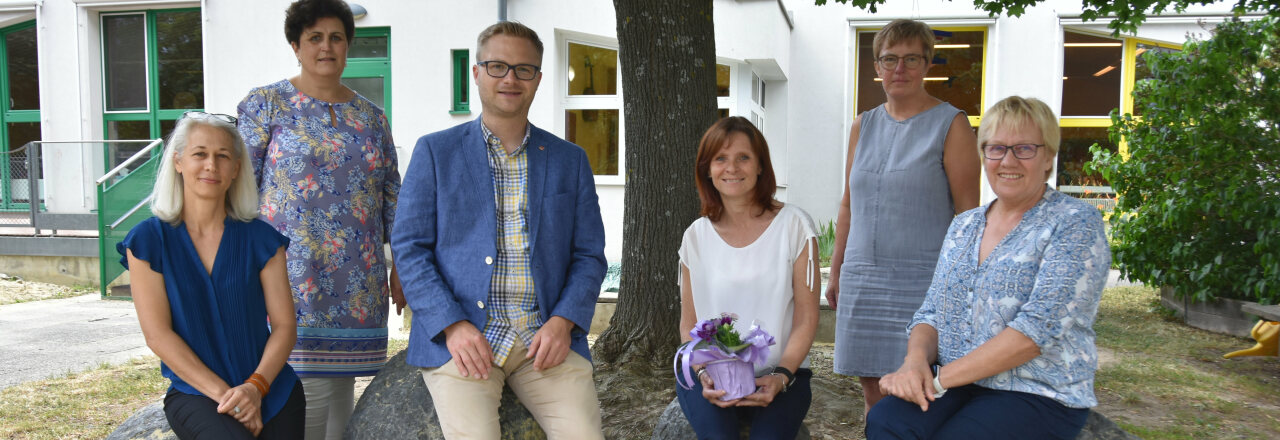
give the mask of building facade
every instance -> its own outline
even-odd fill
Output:
[[[1230,16],[1230,3],[1188,9],[1182,14],[1150,18],[1133,36],[1111,37],[1105,21],[1082,22],[1078,0],[1048,0],[1017,18],[993,18],[965,3],[937,0],[889,3],[874,14],[840,4],[817,6],[805,0],[715,0],[718,103],[722,114],[744,116],[761,126],[772,149],[781,200],[803,207],[822,223],[834,218],[841,194],[848,133],[853,116],[884,101],[872,67],[871,36],[895,17],[925,20],[937,30],[939,49],[926,83],[930,92],[966,111],[975,128],[986,106],[1008,95],[1034,96],[1047,102],[1062,116],[1063,146],[1052,183],[1070,192],[1106,192],[1106,181],[1081,169],[1093,142],[1118,150],[1106,137],[1110,110],[1133,111],[1129,90],[1145,76],[1144,52],[1178,50],[1190,35],[1205,37],[1214,24]],[[0,151],[16,150],[27,142],[161,138],[187,109],[232,113],[249,89],[298,74],[297,63],[282,32],[286,0],[0,0]],[[387,109],[404,172],[417,137],[473,119],[479,115],[478,93],[470,83],[477,33],[503,16],[534,28],[544,40],[543,81],[530,113],[532,123],[583,146],[592,162],[607,231],[607,257],[620,261],[626,141],[613,3],[601,0],[418,1],[354,0],[366,13],[356,20],[357,36],[351,45],[345,83]],[[145,144],[44,144],[41,163],[44,209],[51,213],[92,213],[98,209],[94,181]],[[0,211],[27,209],[11,192],[0,191]],[[21,185],[19,173],[5,163],[0,190]],[[993,196],[983,183],[984,202]]]

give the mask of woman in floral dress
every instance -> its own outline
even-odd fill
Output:
[[[340,438],[353,408],[354,377],[374,375],[386,363],[388,297],[403,305],[394,271],[389,277],[383,249],[392,225],[400,183],[395,149],[386,117],[379,107],[340,83],[354,26],[350,10],[341,0],[299,0],[288,7],[285,32],[301,67],[300,75],[252,90],[239,106],[239,129],[248,146],[261,194],[260,217],[290,239],[286,266],[293,290],[299,336],[288,360],[302,380],[307,399],[307,439]]]

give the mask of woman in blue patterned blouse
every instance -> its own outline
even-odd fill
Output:
[[[1104,225],[1097,209],[1046,186],[1059,145],[1059,128],[1050,108],[1039,100],[1009,96],[985,112],[978,134],[978,144],[989,183],[998,199],[957,216],[947,232],[930,289],[923,304],[910,323],[907,354],[899,370],[882,378],[880,387],[891,395],[870,410],[866,427],[867,438],[1038,438],[1075,439],[1084,424],[1089,408],[1097,404],[1092,387],[1097,361],[1093,324],[1111,260]]]
[[[239,106],[240,131],[248,145],[261,193],[260,217],[291,239],[287,266],[297,314],[298,339],[288,361],[303,380],[307,403],[306,440],[341,439],[354,405],[354,377],[375,375],[387,360],[388,297],[401,309],[405,303],[393,270],[389,277],[383,250],[393,223],[400,184],[395,147],[384,110],[341,83],[355,22],[347,4],[340,0],[297,0],[287,8],[284,30],[300,67],[300,74],[250,91]]]

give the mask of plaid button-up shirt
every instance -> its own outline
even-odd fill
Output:
[[[488,321],[483,332],[492,348],[496,364],[500,366],[504,364],[517,336],[527,346],[531,344],[534,333],[543,325],[539,316],[530,260],[530,241],[528,223],[528,167],[527,144],[531,130],[528,125],[521,145],[508,155],[500,139],[481,123],[487,146],[489,166],[493,177],[496,223],[497,251],[487,305]]]

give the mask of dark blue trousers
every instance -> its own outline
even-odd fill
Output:
[[[217,402],[205,396],[186,394],[171,388],[164,400],[164,411],[171,428],[179,439],[256,439],[246,427],[230,415],[217,413]],[[277,414],[264,424],[263,429],[257,439],[301,439],[304,433],[306,404],[301,381],[297,381],[284,407]]]
[[[921,412],[919,405],[888,395],[872,407],[867,417],[866,435],[869,440],[888,439],[1055,439],[1074,440],[1084,426],[1089,410],[1070,408],[1050,398],[1022,392],[994,390],[975,385],[968,385],[948,390],[943,397],[930,402],[927,412]]]
[[[720,408],[707,401],[702,395],[702,385],[695,377],[693,390],[685,390],[677,385],[677,397],[685,416],[700,440],[739,439],[740,427],[744,424],[750,425],[750,439],[774,439],[789,440],[795,438],[810,406],[811,400],[810,380],[813,373],[808,369],[798,369],[794,384],[785,392],[779,393],[767,407]]]

